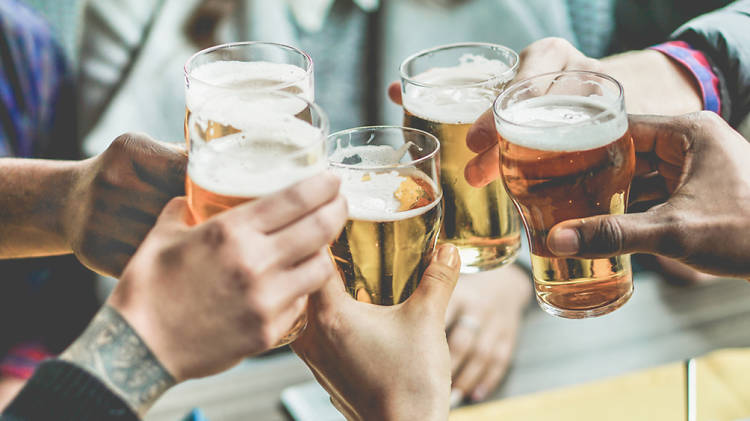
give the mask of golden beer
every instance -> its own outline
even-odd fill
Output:
[[[503,47],[486,44],[457,44],[420,53],[406,60],[402,66],[402,83],[405,126],[424,130],[436,136],[441,144],[441,181],[445,202],[445,212],[440,240],[454,244],[458,247],[462,262],[462,273],[488,270],[510,262],[514,259],[520,246],[520,219],[500,180],[481,188],[472,187],[465,179],[464,172],[467,163],[477,155],[466,147],[466,134],[476,119],[491,106],[496,96],[503,90],[515,73],[516,54]],[[455,54],[454,65],[444,65],[416,64],[423,56],[425,61],[442,55]]]
[[[341,190],[349,205],[349,219],[343,231],[330,248],[347,290],[356,300],[381,305],[393,305],[403,302],[414,292],[432,256],[439,234],[442,212],[442,203],[438,181],[437,140],[426,133],[416,131],[410,132],[414,137],[421,136],[434,144],[401,142],[408,150],[393,144],[382,144],[383,137],[400,135],[403,129],[399,127],[359,128],[359,139],[369,139],[355,146],[329,145],[331,168],[342,179]],[[399,148],[407,156],[411,151],[420,155],[400,158]],[[411,164],[412,159],[419,161],[419,156],[425,158],[418,164]]]
[[[201,105],[200,110],[193,114],[189,123],[191,139],[186,182],[186,192],[189,207],[195,223],[200,223],[223,211],[244,203],[279,191],[325,170],[327,163],[325,153],[325,137],[328,129],[327,120],[318,107],[296,96],[278,92],[261,95],[253,94],[248,95],[242,94],[218,98]],[[304,314],[276,346],[281,346],[293,341],[306,325]],[[308,119],[301,119],[298,115],[304,115]],[[300,107],[305,107],[302,112],[298,112]]]
[[[611,312],[626,302],[633,291],[630,255],[600,259],[559,258],[550,252],[546,243],[549,230],[556,224],[566,220],[605,214],[623,214],[626,209],[629,190],[635,167],[635,150],[627,127],[627,117],[617,101],[612,104],[594,97],[560,94],[549,94],[522,100],[507,106],[498,101],[497,127],[500,138],[501,174],[508,191],[520,210],[527,229],[531,250],[531,261],[537,299],[547,312],[569,318],[591,317]],[[582,75],[587,80],[594,76]]]

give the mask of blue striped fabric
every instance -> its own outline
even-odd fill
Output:
[[[37,151],[45,150],[52,138],[58,97],[68,76],[67,66],[62,50],[55,40],[48,25],[25,5],[17,0],[0,0],[0,156],[33,157]]]

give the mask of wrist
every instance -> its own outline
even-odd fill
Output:
[[[409,421],[413,420],[436,421],[447,421],[449,412],[449,396],[450,390],[446,388],[445,393],[430,393],[425,390],[421,390],[417,393],[404,392],[385,399],[381,403],[382,405],[379,411],[372,411],[362,416],[362,421],[373,421],[377,420],[396,421]]]
[[[59,358],[77,365],[92,374],[130,406],[136,413],[143,415],[163,393],[176,383],[173,377],[162,365],[139,335],[122,315],[110,305],[104,305],[83,333]]]
[[[679,115],[703,110],[703,103],[700,89],[697,83],[688,70],[661,52],[653,50],[642,50],[632,51],[602,59],[602,72],[610,75],[621,83],[624,88],[627,112],[634,114],[646,114]],[[649,75],[648,79],[643,77],[643,69],[648,69]]]
[[[2,158],[0,162],[0,219],[4,222],[0,227],[0,258],[33,257],[65,254],[71,252],[64,235],[65,209],[74,178],[76,163],[72,161],[61,161],[29,159]]]

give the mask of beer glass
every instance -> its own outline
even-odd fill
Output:
[[[314,102],[313,62],[308,54],[291,46],[276,43],[251,41],[224,44],[208,48],[195,53],[184,65],[186,110],[185,125],[185,137],[189,145],[188,121],[194,102],[205,102],[213,96],[221,96],[227,91],[249,90],[260,91],[280,90],[301,96]]]
[[[527,231],[531,250],[531,262],[537,300],[547,313],[568,318],[582,318],[603,315],[621,307],[633,293],[630,255],[599,259],[558,258],[549,251],[546,241],[549,230],[560,221],[604,214],[622,214],[626,209],[631,181],[635,170],[635,155],[633,142],[629,134],[622,87],[616,80],[603,74],[581,71],[566,71],[537,76],[513,85],[499,96],[494,106],[496,125],[500,140],[501,175],[509,194],[520,211]]]
[[[434,136],[419,130],[393,126],[378,126],[351,129],[332,134],[328,139],[328,157],[330,170],[342,178],[341,191],[347,200],[350,215],[344,230],[331,246],[331,251],[348,292],[357,300],[380,305],[393,305],[403,302],[413,293],[430,261],[437,241],[443,208],[440,182],[439,143]]]
[[[195,104],[189,123],[190,145],[186,182],[187,201],[195,221],[200,223],[218,213],[248,201],[274,193],[326,169],[325,139],[328,132],[328,119],[318,106],[301,97],[280,91],[263,93],[240,91],[211,98],[208,102]],[[307,323],[304,314],[277,346],[284,345],[294,340]]]
[[[436,136],[440,140],[442,168],[441,181],[445,199],[445,212],[440,241],[451,243],[458,247],[462,263],[461,271],[465,273],[484,271],[509,263],[515,258],[520,246],[520,223],[518,215],[499,180],[481,188],[473,188],[464,178],[464,167],[476,155],[466,147],[466,135],[470,127],[481,114],[490,109],[494,100],[514,76],[518,65],[518,55],[510,49],[499,45],[479,43],[463,43],[442,46],[417,53],[406,59],[400,67],[405,126],[424,130]]]

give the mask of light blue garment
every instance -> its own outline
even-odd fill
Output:
[[[376,44],[369,43],[364,50],[356,50],[356,44],[336,40],[324,51],[350,61],[316,74],[316,99],[330,115],[366,115],[357,119],[348,119],[350,125],[373,123],[399,124],[401,120],[401,110],[389,102],[385,93],[389,83],[398,79],[398,67],[403,59],[416,51],[441,44],[464,41],[482,41],[503,44],[519,51],[531,42],[546,36],[557,36],[565,38],[576,44],[576,40],[569,16],[566,0],[470,0],[447,5],[431,0],[384,0],[375,22],[380,38]],[[240,39],[265,40],[287,43],[298,46],[305,35],[295,23],[284,1],[248,0],[244,14],[237,15],[231,35]],[[339,97],[356,96],[356,90],[351,84],[358,80],[365,84],[375,80],[375,85],[366,86],[376,104],[368,104],[376,112],[368,116],[360,110],[351,110],[352,102],[342,101],[329,104],[322,92],[336,91]],[[334,15],[348,9],[335,6],[325,25],[343,25]],[[371,69],[365,68],[365,61],[375,55],[377,67]],[[362,74],[355,77],[350,73],[357,70],[375,72],[374,77]],[[358,107],[369,107],[360,103]]]

